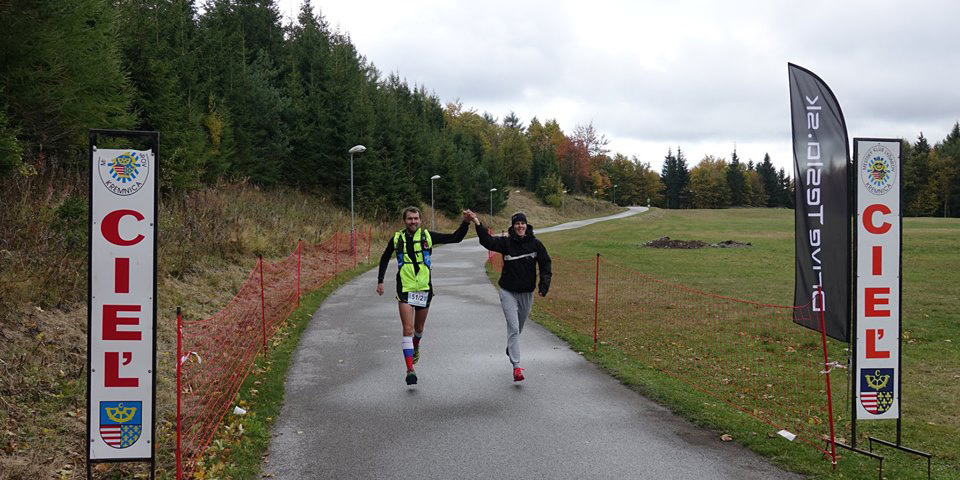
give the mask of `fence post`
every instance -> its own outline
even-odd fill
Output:
[[[598,351],[597,350],[598,328],[598,315],[599,293],[599,269],[600,253],[596,253],[596,268],[595,291],[595,311],[594,334],[594,352]]]
[[[297,268],[296,285],[297,301],[296,305],[299,306],[300,302],[301,294],[301,284],[300,286],[301,278],[301,271],[302,239],[299,239],[297,247]]]
[[[266,354],[267,350],[266,333],[265,303],[265,298],[263,276],[263,262],[262,255],[258,255],[258,264],[260,272],[261,303],[261,315],[262,321],[263,341],[264,353]]]
[[[837,465],[835,436],[833,411],[832,406],[832,395],[830,377],[830,369],[825,329],[825,319],[824,310],[822,307],[820,311],[821,329],[821,333],[823,349],[824,371],[826,378],[826,388],[828,404],[828,410],[830,430],[831,458],[833,469],[835,470]],[[818,294],[822,305],[823,297],[822,288],[818,285]]]
[[[340,232],[336,232],[335,237],[333,255],[334,253],[334,266],[335,266],[333,275],[336,276],[339,272],[339,267],[340,239],[341,237]]]
[[[177,387],[176,399],[176,480],[182,480],[181,433],[181,393],[182,389],[181,384],[182,368],[182,322],[181,307],[177,306],[177,353],[176,359],[177,363],[176,370],[176,389]]]

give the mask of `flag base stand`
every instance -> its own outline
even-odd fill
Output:
[[[928,479],[931,479],[931,474],[932,454],[919,451],[902,446],[899,442],[895,443],[872,437],[867,436],[870,451],[872,452],[873,448],[873,443],[875,442],[881,445],[896,449],[906,453],[926,458],[928,466]]]
[[[840,442],[836,442],[836,446],[840,447],[853,452],[878,460],[879,462],[878,480],[882,480],[883,463],[884,457],[871,451],[867,451],[860,449],[853,446],[847,445]]]

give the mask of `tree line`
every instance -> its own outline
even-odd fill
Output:
[[[661,175],[663,194],[662,206],[669,208],[784,207],[793,209],[795,200],[795,185],[783,169],[775,170],[767,153],[762,162],[755,165],[753,161],[742,163],[734,149],[729,161],[708,154],[691,170],[678,146],[676,155],[670,150],[665,158]],[[903,213],[907,216],[934,216],[953,217],[960,216],[960,123],[955,123],[952,129],[943,140],[932,146],[921,132],[914,143],[901,139],[901,168]],[[851,181],[856,181],[855,170]]]
[[[459,101],[444,103],[422,85],[410,85],[397,73],[383,74],[355,48],[348,33],[334,29],[309,0],[303,2],[296,20],[285,24],[273,0],[208,0],[200,7],[192,0],[39,0],[0,3],[4,28],[0,30],[0,175],[33,175],[56,169],[86,169],[87,128],[150,129],[160,132],[161,185],[166,193],[186,191],[223,180],[252,182],[267,187],[284,185],[322,193],[345,205],[349,203],[349,148],[360,143],[368,150],[353,157],[357,210],[373,216],[393,215],[404,205],[430,202],[431,176],[441,175],[434,188],[437,206],[451,215],[466,207],[485,211],[492,195],[495,211],[505,206],[510,186],[525,186],[556,207],[565,192],[613,200],[618,204],[650,204],[667,208],[792,207],[794,186],[785,170],[775,170],[767,154],[761,163],[741,162],[735,150],[729,160],[708,156],[690,169],[680,147],[667,153],[660,173],[647,162],[607,150],[608,140],[590,123],[564,133],[556,120],[532,118],[526,126],[512,111],[501,119],[463,106]],[[907,213],[921,215],[957,215],[957,128],[946,140],[931,147],[924,138],[905,146],[905,197],[909,198]]]
[[[675,154],[670,150],[664,160],[661,176],[664,194],[663,205],[667,208],[717,208],[740,207],[770,207],[793,208],[795,187],[792,180],[783,168],[776,170],[769,155],[765,153],[763,161],[757,164],[750,160],[746,163],[741,162],[735,148],[731,155],[730,161],[710,155],[705,156],[694,168],[689,168],[680,146]]]

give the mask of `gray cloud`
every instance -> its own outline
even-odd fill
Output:
[[[790,128],[786,63],[795,62],[816,72],[831,86],[843,107],[851,135],[916,137],[921,130],[933,141],[940,140],[960,117],[960,33],[953,24],[960,15],[960,3],[945,0],[909,2],[881,1],[731,2],[687,1],[670,2],[580,1],[481,2],[337,0],[318,4],[329,21],[349,32],[359,51],[385,72],[397,72],[409,81],[425,86],[447,102],[458,98],[467,106],[500,117],[513,110],[527,123],[532,116],[557,119],[566,131],[590,121],[613,141],[611,145],[644,150],[621,152],[651,161],[656,169],[668,146],[691,145],[691,160],[703,157],[697,149],[737,144],[759,161],[765,149],[775,155],[778,166],[790,166]],[[298,0],[281,0],[281,12],[296,11]],[[728,157],[729,151],[702,152]]]

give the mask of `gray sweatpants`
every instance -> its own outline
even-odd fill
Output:
[[[520,361],[520,357],[519,336],[523,329],[524,325],[530,314],[533,302],[533,292],[519,293],[506,290],[501,287],[500,294],[502,308],[505,316],[507,328],[507,353],[513,366],[518,368]]]

